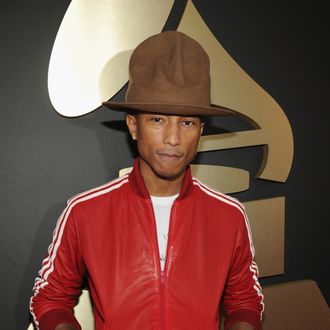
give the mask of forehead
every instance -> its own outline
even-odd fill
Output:
[[[159,113],[145,112],[137,112],[133,114],[138,120],[139,118],[142,119],[152,117],[161,117],[166,119],[173,120],[198,119],[198,120],[203,121],[201,116],[191,115],[186,115],[168,114]]]

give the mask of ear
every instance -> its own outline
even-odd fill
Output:
[[[137,131],[137,129],[136,116],[135,116],[131,114],[126,114],[126,123],[130,133],[134,141],[136,139]]]
[[[201,122],[200,131],[200,137],[202,135],[204,128],[205,122]]]

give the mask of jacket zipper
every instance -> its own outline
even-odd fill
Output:
[[[165,260],[164,270],[161,269],[159,246],[158,242],[156,222],[155,215],[151,198],[150,199],[150,203],[152,211],[153,219],[154,231],[154,235],[156,243],[156,254],[158,259],[157,266],[158,273],[159,277],[160,293],[160,328],[161,330],[165,330],[165,300],[164,296],[165,286],[165,282],[168,265],[169,254],[170,238],[171,231],[172,215],[173,211],[176,201],[175,199],[172,205],[170,214],[169,225],[167,245],[166,251]]]
[[[160,273],[160,328],[161,330],[165,330],[165,301],[164,297],[165,283],[165,272],[161,270]],[[166,258],[165,261],[166,263]]]

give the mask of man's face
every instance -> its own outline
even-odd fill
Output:
[[[197,117],[154,114],[150,113],[140,113],[136,115],[126,115],[126,121],[129,129],[132,136],[136,136],[138,149],[141,163],[141,168],[158,177],[163,179],[172,180],[177,178],[184,173],[186,167],[193,159],[196,153],[199,140],[203,130],[204,123]]]

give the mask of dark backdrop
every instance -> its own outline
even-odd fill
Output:
[[[108,121],[123,119],[121,115],[102,109],[81,118],[71,119],[61,117],[52,108],[47,91],[47,75],[48,63],[54,39],[63,16],[70,0],[44,1],[31,0],[27,2],[11,1],[1,6],[0,35],[1,44],[0,61],[1,68],[0,77],[0,178],[1,186],[0,195],[1,319],[3,329],[25,329],[29,321],[28,302],[36,273],[48,246],[55,223],[68,198],[77,193],[103,183],[117,175],[119,169],[130,166],[133,156],[127,142],[128,138],[120,123],[107,124]],[[330,299],[329,272],[329,218],[327,210],[329,177],[328,144],[329,118],[329,26],[327,22],[326,11],[318,0],[303,6],[298,1],[296,5],[275,1],[218,1],[194,0],[195,4],[209,26],[220,42],[245,71],[273,96],[285,111],[293,130],[295,145],[294,163],[287,184],[256,181],[249,191],[236,196],[242,200],[256,199],[282,195],[286,195],[285,274],[262,280],[263,284],[278,283],[309,278],[316,281],[328,303]],[[257,170],[260,159],[260,149],[244,149],[244,155],[231,151],[203,154],[204,160],[223,165],[237,161],[252,172]],[[179,0],[167,25],[168,29],[174,27],[183,7]],[[115,97],[121,100],[122,92]]]

